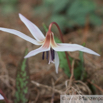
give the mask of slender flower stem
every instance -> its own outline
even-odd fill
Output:
[[[60,28],[56,22],[51,22],[53,23],[50,23],[48,32],[51,32],[51,28],[54,23],[57,27],[59,31],[60,35],[60,37],[63,44],[64,42],[61,30]],[[68,53],[66,51],[65,53],[66,57],[70,71],[71,74],[71,66],[70,61],[68,57]]]
[[[3,96],[6,103],[10,103],[9,102],[2,90],[0,88],[0,94]]]

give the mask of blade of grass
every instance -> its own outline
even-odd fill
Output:
[[[80,64],[81,74],[82,72],[81,77],[80,79],[83,80],[85,74],[84,61],[83,52],[80,51],[79,54],[80,62]],[[83,46],[85,46],[85,43],[83,43]]]

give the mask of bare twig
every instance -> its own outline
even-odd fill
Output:
[[[62,76],[61,76],[55,81],[55,85],[64,77]]]
[[[72,70],[70,79],[69,86],[70,87],[72,83],[72,79],[74,76],[74,67],[75,61],[73,59],[72,66]]]
[[[86,20],[84,32],[83,39],[83,41],[81,42],[85,43],[87,41],[89,28],[89,17],[87,15]]]
[[[36,88],[35,90],[37,91],[37,95],[35,100],[34,103],[36,103],[39,97],[39,92]]]
[[[54,97],[55,93],[54,89],[55,87],[54,86],[54,82],[52,78],[52,85],[53,91],[51,101],[51,103],[54,103]]]
[[[69,85],[68,86],[66,85],[68,88],[66,89],[65,94],[71,87],[72,83],[72,79],[74,75],[74,65],[75,61],[73,59],[72,65],[71,76],[69,81]],[[67,79],[66,83],[67,85],[68,80]]]
[[[41,84],[37,82],[33,81],[31,81],[32,83],[38,87],[42,87],[48,89],[49,90],[53,90],[53,88],[49,86]],[[56,89],[54,89],[55,92],[60,94],[64,93],[63,92]]]
[[[76,83],[80,83],[81,84],[88,90],[89,94],[91,94],[91,92],[87,85],[81,81],[79,80],[74,82]]]

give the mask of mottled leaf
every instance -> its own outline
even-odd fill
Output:
[[[98,16],[95,14],[91,14],[90,16],[90,20],[93,25],[101,25],[102,23],[102,19]]]
[[[86,15],[92,12],[94,12],[94,11],[96,7],[95,3],[90,0],[85,0],[87,1],[83,0],[76,0],[70,5],[70,9],[69,7],[67,11],[68,16],[72,16],[73,18],[73,16]]]
[[[63,11],[64,9],[68,4],[71,0],[60,0],[62,1],[58,0],[55,0],[54,4],[53,5],[53,12],[55,13]]]
[[[28,61],[26,58],[25,60],[23,55],[23,59],[24,60],[22,60],[20,65],[18,69],[17,68],[16,82],[16,90],[14,103],[27,103],[28,102],[29,94],[29,81],[30,83],[29,74]]]

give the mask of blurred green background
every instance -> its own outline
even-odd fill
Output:
[[[38,17],[38,19],[42,18],[42,22],[45,22],[48,26],[50,23],[50,22],[54,21],[58,23],[60,27],[64,32],[69,30],[68,29],[72,29],[76,27],[80,27],[85,26],[86,22],[89,21],[89,24],[93,26],[97,26],[102,24],[103,10],[103,6],[102,8],[101,2],[103,1],[99,0],[61,0],[63,1],[57,0],[33,0],[35,1],[29,0],[31,1],[23,0],[0,0],[0,11],[1,13],[6,15],[10,15],[10,13],[25,12],[26,12],[27,9],[27,13],[28,15],[28,10],[30,10],[29,12],[33,13],[32,14],[32,16]],[[22,5],[24,10],[24,11],[22,10],[21,12]],[[24,6],[24,5],[28,5],[29,6]],[[100,2],[98,2],[98,1],[102,1]]]

